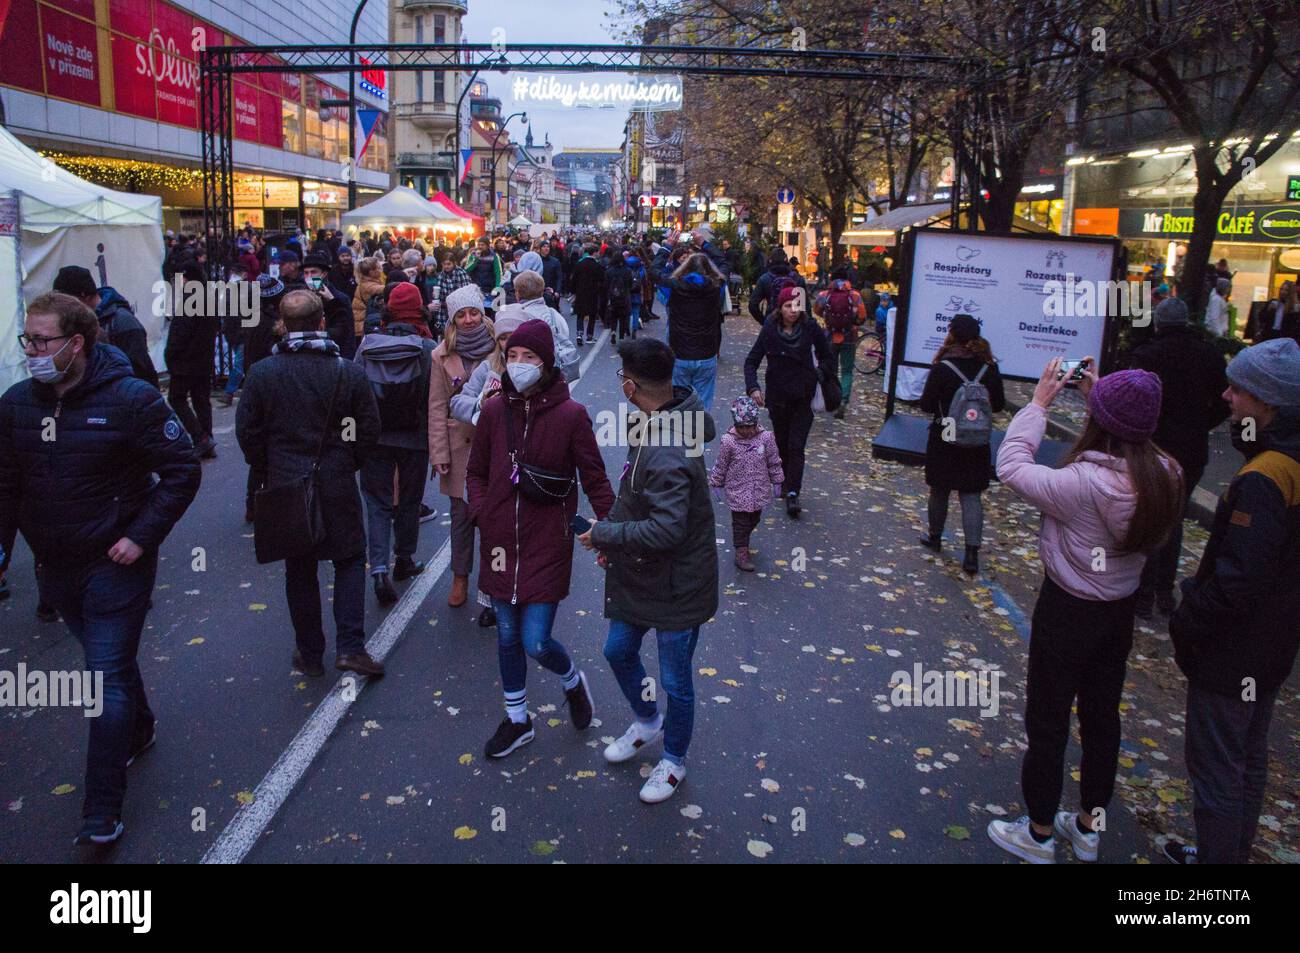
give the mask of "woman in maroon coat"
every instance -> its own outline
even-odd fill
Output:
[[[498,626],[498,652],[507,716],[485,748],[486,756],[501,758],[534,739],[534,732],[527,708],[525,685],[528,655],[561,677],[575,729],[590,726],[593,708],[585,676],[575,667],[563,645],[550,636],[559,603],[569,594],[574,542],[572,521],[578,505],[577,475],[598,519],[604,519],[615,501],[585,406],[570,398],[567,383],[555,369],[553,335],[547,323],[531,319],[516,329],[507,342],[506,369],[499,393],[486,399],[475,431],[466,477],[470,513],[480,531],[482,559],[478,587],[491,598]],[[519,486],[529,478],[524,466],[562,477],[555,502],[535,502]],[[568,491],[563,493],[563,477],[569,477]],[[510,453],[512,433],[516,454]]]

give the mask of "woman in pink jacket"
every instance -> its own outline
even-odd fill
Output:
[[[1096,860],[1099,842],[1097,823],[1112,796],[1121,734],[1119,706],[1133,630],[1136,593],[1147,555],[1160,546],[1181,516],[1181,473],[1176,463],[1151,442],[1162,402],[1160,378],[1148,371],[1126,370],[1097,379],[1091,358],[1079,385],[1090,410],[1083,432],[1058,469],[1034,463],[1052,401],[1069,383],[1059,372],[1059,358],[1046,366],[1031,402],[1012,421],[997,455],[997,478],[1042,511],[1039,547],[1045,574],[1032,620],[1024,721],[1028,744],[1022,767],[1022,787],[1028,815],[1016,821],[992,821],[987,832],[996,845],[1031,863],[1054,863],[1054,833],[1070,841],[1079,860]],[[1058,811],[1071,712],[1076,696],[1082,746],[1079,813]]]

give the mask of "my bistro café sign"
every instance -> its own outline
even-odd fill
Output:
[[[1223,240],[1276,244],[1294,242],[1300,239],[1300,205],[1242,206],[1224,210],[1219,214],[1216,225],[1217,237]],[[1127,238],[1176,238],[1190,236],[1193,230],[1194,210],[1189,208],[1159,209],[1120,209],[1118,217],[1118,235]]]

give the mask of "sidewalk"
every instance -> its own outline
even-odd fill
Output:
[[[1210,433],[1210,459],[1190,503],[1188,516],[1207,529],[1211,527],[1213,516],[1219,497],[1227,488],[1233,477],[1244,461],[1241,455],[1230,443],[1229,425],[1226,421]],[[1084,401],[1077,391],[1065,390],[1054,402],[1049,417],[1048,436],[1072,442],[1081,432],[1086,412]],[[1005,387],[1008,410],[1014,413],[1030,401],[1034,387],[1033,383],[1007,381]]]

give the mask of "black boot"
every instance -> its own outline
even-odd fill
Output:
[[[422,573],[425,567],[423,563],[414,560],[409,556],[398,556],[395,561],[393,572],[394,581],[402,581]]]
[[[477,623],[480,627],[488,628],[496,625],[497,621],[494,609],[489,606],[483,609],[478,618]]]
[[[941,535],[935,534],[929,534],[920,537],[918,541],[924,547],[931,550],[937,554],[941,552],[942,546],[942,539]]]
[[[374,573],[374,589],[377,600],[382,605],[386,606],[394,604],[399,597],[389,578],[389,573]]]
[[[786,506],[788,515],[792,518],[798,519],[801,512],[801,507],[799,503],[798,493],[791,492],[786,495]]]
[[[979,571],[978,558],[979,547],[967,545],[965,548],[965,557],[962,564],[962,568],[965,573],[972,576],[976,575]]]

